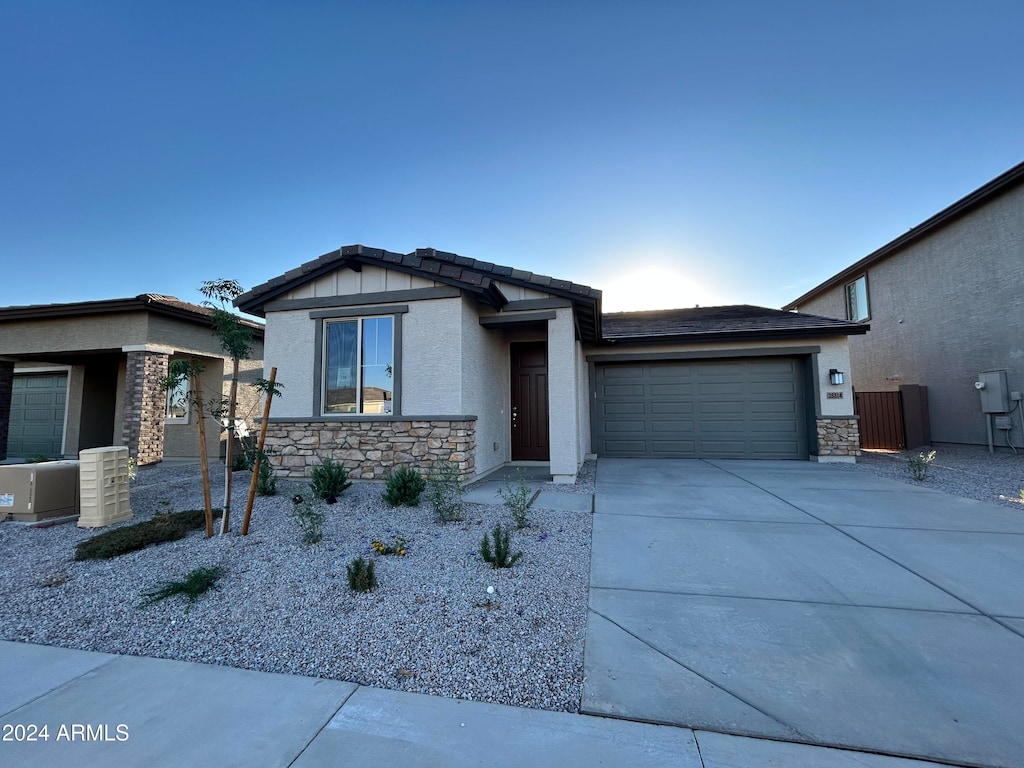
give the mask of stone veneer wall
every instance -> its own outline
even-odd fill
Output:
[[[127,355],[122,443],[128,447],[130,456],[136,458],[138,465],[152,464],[163,460],[164,426],[166,395],[159,385],[159,381],[168,375],[168,354],[144,351],[129,351]]]
[[[10,361],[0,361],[0,460],[7,459],[6,455],[13,388],[13,379],[14,363]]]
[[[855,417],[818,417],[817,422],[817,431],[818,445],[817,456],[851,456],[855,457],[860,455],[859,420]]]
[[[270,422],[264,446],[278,477],[295,478],[310,477],[313,466],[328,457],[344,465],[352,479],[383,480],[391,468],[398,465],[408,465],[427,473],[437,461],[450,460],[458,466],[464,480],[471,479],[475,472],[475,420],[433,420],[425,421],[392,419],[377,421]]]

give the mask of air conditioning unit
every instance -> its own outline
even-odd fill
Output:
[[[133,516],[130,508],[128,452],[127,447],[103,447],[80,451],[80,494],[81,514],[78,521],[78,527],[89,528],[102,527],[129,519]]]
[[[78,515],[78,461],[54,461],[49,462],[0,466],[0,520],[7,513],[16,521],[30,522]]]

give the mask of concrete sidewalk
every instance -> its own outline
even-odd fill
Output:
[[[597,472],[589,618],[585,654],[584,712],[730,733],[844,747],[972,765],[1010,767],[1024,765],[1024,538],[1024,515],[1015,511],[837,467],[804,462],[601,459]]]
[[[116,766],[247,766],[420,766],[668,766],[686,768],[918,768],[937,764],[598,717],[524,709],[363,687],[348,683],[149,658],[130,657],[0,641],[0,765],[85,768]],[[38,729],[45,725],[47,740],[40,739]]]

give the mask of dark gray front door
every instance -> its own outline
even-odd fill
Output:
[[[595,451],[603,457],[634,457],[807,459],[808,453],[802,386],[802,361],[796,358],[742,358],[738,359],[598,364],[595,368],[596,382],[593,421]]]
[[[39,374],[16,374],[13,378],[13,386],[7,452],[8,457],[32,458],[41,455],[51,458],[61,458],[64,429],[65,407],[67,392],[67,373],[62,372]]]

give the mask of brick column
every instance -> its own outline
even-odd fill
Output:
[[[0,360],[0,460],[6,459],[12,396],[14,363],[9,361]]]
[[[163,457],[165,406],[166,394],[159,386],[159,380],[167,376],[169,353],[145,350],[127,350],[127,357],[122,438],[122,444],[128,447],[130,456],[136,458],[139,466],[160,462]]]

